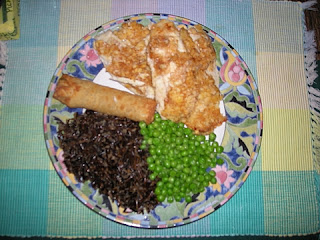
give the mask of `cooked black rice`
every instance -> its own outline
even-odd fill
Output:
[[[99,190],[100,193],[108,196],[113,200],[117,200],[118,204],[124,208],[128,208],[136,212],[141,213],[144,209],[149,211],[159,204],[154,193],[157,182],[149,179],[150,172],[146,160],[148,156],[148,152],[139,148],[144,137],[140,133],[140,129],[138,123],[128,119],[102,114],[87,110],[83,115],[75,114],[74,118],[70,119],[65,123],[59,123],[58,138],[64,153],[64,162],[69,172],[74,174],[78,181],[83,182],[90,180],[92,187]]]

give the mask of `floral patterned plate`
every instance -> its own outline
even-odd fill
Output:
[[[224,110],[228,120],[218,134],[225,151],[218,156],[225,162],[220,166],[216,166],[214,170],[217,178],[217,183],[209,186],[201,193],[193,196],[191,204],[184,201],[171,203],[163,202],[148,214],[138,214],[134,212],[126,212],[114,202],[108,198],[92,188],[90,182],[81,183],[76,180],[73,174],[69,173],[63,161],[63,152],[59,145],[57,137],[58,124],[57,119],[64,121],[73,117],[74,112],[84,112],[81,108],[73,109],[69,108],[52,98],[57,82],[63,73],[84,79],[99,82],[106,73],[100,60],[93,48],[94,37],[107,30],[114,30],[120,27],[122,23],[129,21],[136,21],[144,25],[157,22],[161,19],[167,19],[174,22],[179,27],[188,27],[199,24],[188,19],[166,14],[138,14],[117,19],[102,25],[88,33],[77,43],[72,48],[61,61],[54,74],[49,85],[44,107],[44,131],[45,139],[50,158],[59,176],[70,191],[84,204],[89,208],[106,218],[130,226],[145,228],[163,228],[179,226],[195,221],[212,213],[225,204],[241,187],[250,173],[258,155],[262,134],[262,109],[261,102],[257,87],[252,75],[246,64],[233,47],[220,36],[206,27],[202,26],[211,39],[217,54],[217,66],[220,76],[219,88],[223,96]]]

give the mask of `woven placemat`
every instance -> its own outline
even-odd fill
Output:
[[[29,1],[25,0],[21,2],[21,39],[8,42],[9,52],[9,59],[0,117],[1,126],[0,133],[0,235],[28,237],[33,236],[75,238],[87,237],[91,238],[102,237],[109,238],[194,237],[248,235],[266,235],[281,236],[304,235],[319,232],[319,189],[315,182],[319,175],[311,150],[311,134],[309,103],[314,103],[314,109],[317,109],[317,92],[309,89],[310,93],[314,92],[313,97],[308,99],[307,86],[304,69],[303,25],[301,22],[303,9],[300,4],[289,2],[272,2],[257,0],[244,0],[238,1],[224,0],[210,1],[194,0],[188,4],[183,0],[106,1],[91,0],[89,5],[85,0]],[[155,231],[127,227],[102,218],[84,206],[68,192],[52,167],[44,144],[42,124],[43,104],[49,82],[56,66],[72,45],[92,29],[109,20],[138,12],[164,12],[182,16],[200,22],[219,33],[239,52],[250,68],[256,79],[263,102],[264,116],[264,130],[263,146],[256,164],[247,181],[239,191],[227,204],[211,215],[192,224],[175,228]],[[308,65],[314,62],[306,62],[306,69],[312,69]],[[307,130],[303,130],[300,126],[306,126]]]
[[[5,76],[7,63],[8,56],[7,55],[7,43],[4,41],[0,41],[0,104],[1,106],[2,98],[2,93]]]

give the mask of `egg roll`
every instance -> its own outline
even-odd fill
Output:
[[[54,98],[71,108],[83,108],[110,115],[127,118],[136,121],[143,121],[148,124],[153,122],[155,110],[157,105],[155,100],[133,94],[104,86],[102,86],[90,81],[81,79],[64,74],[63,73],[57,84],[53,97]]]

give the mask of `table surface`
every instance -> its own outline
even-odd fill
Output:
[[[320,0],[316,0],[316,4],[312,7],[312,10],[305,10],[305,16],[306,26],[308,30],[313,30],[315,33],[315,39],[317,44],[317,48],[316,59],[319,60],[320,60]],[[290,1],[297,2],[308,2],[308,0],[302,0],[300,1],[292,0]]]
[[[20,0],[21,39],[8,42],[8,52],[9,56],[0,113],[0,191],[5,194],[0,194],[0,235],[8,235],[14,237],[37,236],[41,239],[47,237],[116,237],[120,239],[127,237],[159,238],[173,236],[181,238],[200,236],[204,239],[215,237],[228,240],[238,236],[248,235],[237,239],[256,239],[253,235],[265,240],[264,235],[279,237],[284,236],[295,236],[290,239],[298,239],[300,235],[304,235],[304,239],[316,239],[320,230],[320,182],[320,168],[317,159],[316,145],[319,109],[318,105],[320,84],[319,77],[312,82],[306,80],[306,76],[311,76],[315,64],[305,70],[303,38],[304,34],[301,18],[303,10],[299,3],[281,2],[271,2],[259,0],[231,0],[207,1],[197,0],[190,2],[165,0],[160,2],[154,0],[137,2],[126,0],[121,2],[113,0],[99,1],[53,0],[46,4],[39,0],[28,1]],[[217,211],[187,227],[150,231],[127,227],[102,218],[82,205],[63,185],[51,164],[43,139],[42,117],[43,111],[43,102],[53,73],[63,57],[73,45],[87,33],[96,27],[110,20],[138,12],[167,12],[197,21],[212,29],[228,40],[246,62],[256,80],[263,105],[263,139],[261,148],[254,167],[242,188],[224,205]],[[319,43],[319,35],[318,12],[305,10],[306,28],[315,30],[317,43]],[[319,60],[319,44],[317,44],[316,56]],[[233,88],[239,92],[243,91],[234,84]],[[244,138],[244,145],[249,141]]]

